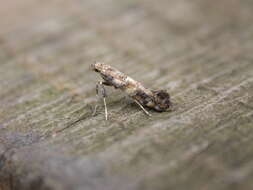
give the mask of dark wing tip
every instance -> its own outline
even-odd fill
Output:
[[[158,111],[165,111],[170,108],[171,104],[170,97],[169,93],[165,90],[155,90],[157,91],[153,91],[155,95],[155,99],[156,103],[155,109]]]

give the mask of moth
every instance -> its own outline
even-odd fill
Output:
[[[92,70],[100,74],[103,80],[98,82],[96,86],[96,90],[97,94],[101,94],[103,98],[104,102],[105,112],[105,118],[107,121],[108,115],[107,108],[105,98],[108,97],[104,86],[111,86],[124,92],[136,102],[140,107],[147,115],[152,116],[144,107],[150,108],[156,111],[161,112],[165,111],[169,109],[171,105],[170,97],[169,93],[165,90],[153,90],[145,87],[140,83],[125,74],[110,66],[106,64],[97,62],[91,65]]]

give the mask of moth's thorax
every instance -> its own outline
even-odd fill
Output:
[[[127,74],[126,76],[125,74],[110,66],[103,63],[98,63],[98,62],[96,63],[91,65],[94,71],[99,72],[102,76],[103,78],[107,76],[109,78],[117,79],[119,81],[117,82],[122,82],[127,78]],[[106,81],[106,78],[105,79]]]

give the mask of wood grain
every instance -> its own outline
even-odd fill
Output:
[[[10,3],[3,1],[0,10],[0,152],[0,189],[111,189],[158,189],[253,189],[253,152],[252,148],[253,136],[253,69],[252,21],[253,3],[249,0],[242,1],[230,0],[213,1],[209,0],[163,0],[157,1],[147,0],[133,1],[101,0],[69,2],[56,0],[43,2],[27,0],[21,2],[14,0]],[[170,92],[174,108],[170,112],[158,113],[151,111],[152,117],[148,117],[131,101],[118,91],[109,90],[108,106],[109,120],[104,121],[103,104],[95,95],[95,85],[99,78],[91,71],[89,65],[95,61],[102,61],[117,68],[150,88],[166,89]],[[95,106],[98,106],[95,116],[93,113]]]

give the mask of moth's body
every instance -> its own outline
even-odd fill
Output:
[[[114,68],[110,66],[103,63],[96,63],[91,65],[93,70],[99,73],[103,79],[104,81],[101,82],[101,84],[114,87],[121,90],[140,104],[145,107],[148,107],[153,109],[157,111],[166,111],[170,106],[170,97],[168,93],[166,91],[162,90],[155,91],[144,87],[141,83],[136,81],[130,77]]]

